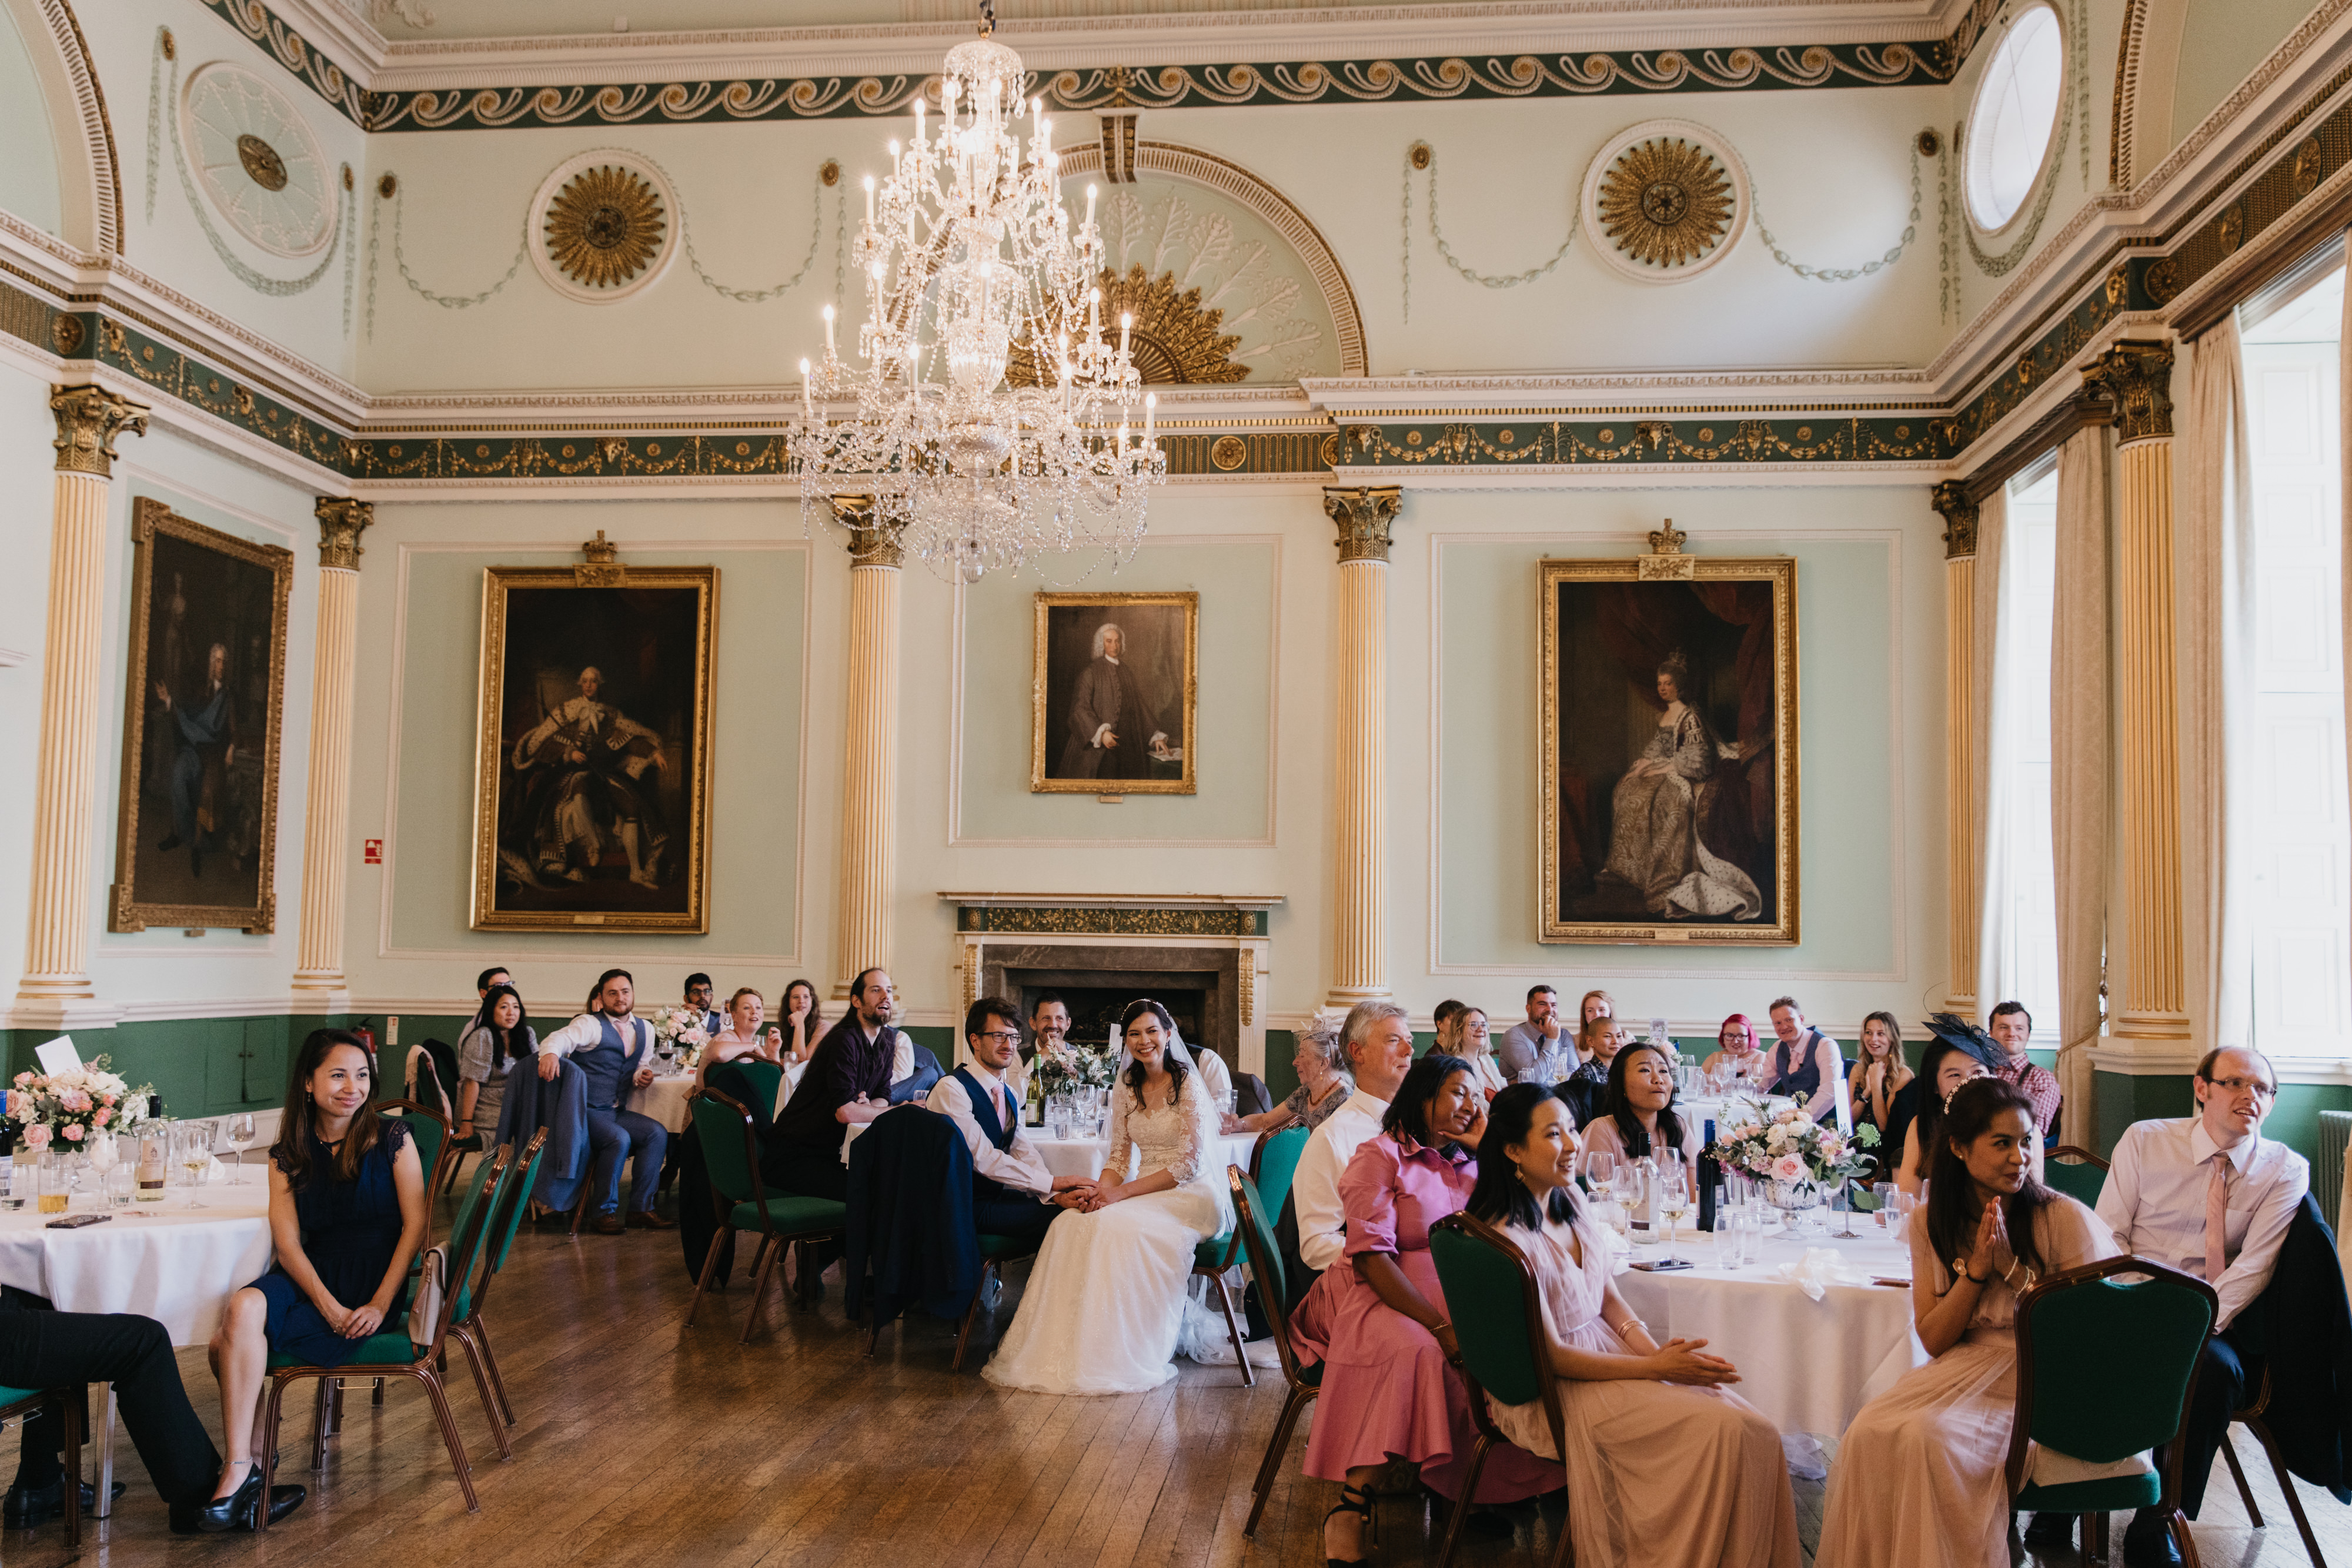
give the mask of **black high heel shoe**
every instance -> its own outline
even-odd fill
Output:
[[[202,1533],[216,1533],[252,1528],[250,1521],[261,1495],[261,1472],[258,1465],[247,1459],[248,1473],[229,1497],[210,1500],[195,1509],[194,1521],[196,1529]]]
[[[1364,1542],[1370,1546],[1375,1521],[1368,1494],[1350,1486],[1342,1484],[1340,1501],[1327,1511],[1326,1522],[1344,1512],[1360,1515],[1364,1521]],[[1349,1561],[1327,1556],[1327,1568],[1365,1568],[1370,1558],[1368,1554]]]

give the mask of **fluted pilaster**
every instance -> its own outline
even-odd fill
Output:
[[[96,998],[87,970],[92,822],[100,729],[113,707],[99,699],[107,531],[113,443],[120,434],[144,434],[150,410],[96,387],[55,387],[50,403],[58,426],[45,633],[43,682],[25,971],[18,991],[18,1012],[63,1023]]]
[[[902,581],[898,528],[876,522],[871,497],[834,497],[835,517],[850,529],[852,567],[837,963],[835,996],[845,998],[851,980],[865,968],[888,966],[895,841],[892,787],[898,772],[896,716],[898,712],[899,626]]]
[[[1338,760],[1334,967],[1329,999],[1336,1007],[1389,995],[1386,943],[1386,643],[1388,563],[1391,529],[1402,504],[1399,487],[1326,488],[1325,509],[1337,526],[1339,567]]]
[[[320,527],[319,612],[316,628],[300,917],[297,966],[292,983],[298,1010],[329,1012],[349,1009],[348,982],[342,965],[360,559],[364,552],[359,538],[373,520],[371,502],[321,497],[314,508]]]
[[[1933,487],[1931,503],[1946,518],[1947,576],[1948,967],[1947,1009],[1962,1018],[1974,1020],[1981,921],[1979,879],[1982,851],[1982,805],[1977,792],[1983,741],[1975,729],[1975,558],[1979,507],[1959,482],[1947,481]]]
[[[2114,401],[2118,444],[2116,483],[2118,598],[2116,695],[2121,706],[2117,782],[2127,908],[2125,995],[2111,1032],[2122,1040],[2178,1040],[2189,1037],[2184,963],[2174,565],[2171,401],[2168,391],[2174,356],[2167,342],[2126,342],[2109,350],[2085,377]]]

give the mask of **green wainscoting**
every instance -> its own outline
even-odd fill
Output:
[[[134,1086],[152,1083],[168,1114],[194,1117],[281,1105],[291,1060],[302,1039],[314,1028],[344,1026],[347,1017],[273,1016],[128,1022],[111,1028],[69,1031],[83,1060],[108,1054],[113,1070]],[[34,1049],[56,1036],[56,1030],[7,1030],[7,1073],[38,1070]]]

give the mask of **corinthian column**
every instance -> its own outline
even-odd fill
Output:
[[[1979,889],[1983,831],[1979,784],[1982,739],[1977,730],[1975,606],[1976,559],[1979,504],[1959,481],[1946,481],[1934,486],[1930,503],[1946,519],[1947,591],[1948,903],[1948,906],[1947,1009],[1966,1020],[1976,1019],[1980,917]]]
[[[2171,347],[2165,342],[2125,341],[2109,350],[2084,377],[2113,402],[2117,444],[2116,484],[2117,603],[2116,692],[2121,704],[2117,780],[2127,908],[2124,998],[2110,1030],[2116,1040],[2148,1045],[2189,1039],[2183,954],[2173,536]]]
[[[1385,758],[1387,575],[1391,530],[1401,507],[1400,487],[1325,488],[1325,510],[1337,525],[1339,570],[1339,665],[1334,969],[1328,1001],[1339,1008],[1390,994],[1385,938],[1386,818],[1387,807]]]
[[[299,932],[292,987],[297,1012],[329,1013],[349,1011],[350,998],[342,961],[358,585],[362,533],[373,522],[371,502],[320,497],[314,508],[320,527],[319,611],[316,630]]]
[[[894,783],[897,776],[896,728],[901,585],[898,526],[877,522],[872,496],[831,497],[835,518],[849,530],[852,565],[840,894],[835,998],[845,999],[853,977],[867,967],[887,967],[895,862]]]
[[[16,1008],[20,1019],[37,1027],[98,1019],[100,1013],[86,969],[90,910],[89,895],[93,805],[100,728],[114,709],[98,693],[104,602],[106,536],[114,439],[122,433],[144,434],[149,409],[93,386],[54,387],[50,405],[57,420],[56,463],[26,959]]]

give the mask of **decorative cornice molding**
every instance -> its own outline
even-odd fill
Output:
[[[68,0],[39,0],[39,5],[71,82],[77,116],[80,120],[95,178],[90,193],[93,203],[92,231],[102,254],[118,256],[123,247],[122,206],[119,164],[111,125],[100,80],[78,19]]]

